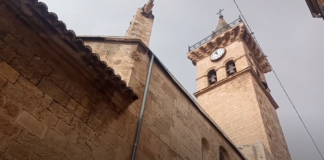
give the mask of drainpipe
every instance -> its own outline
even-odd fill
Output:
[[[152,69],[153,64],[155,56],[154,54],[150,54],[152,55],[151,58],[148,73],[145,87],[143,99],[140,114],[137,128],[135,140],[133,147],[132,155],[131,160],[135,160],[137,149],[139,139],[140,135],[141,128],[144,114],[146,102],[148,90],[149,88],[150,81]]]

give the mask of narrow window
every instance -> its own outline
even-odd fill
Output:
[[[227,152],[224,147],[220,146],[219,151],[219,160],[230,160],[229,156]]]
[[[226,65],[227,76],[229,76],[235,73],[236,73],[236,67],[234,61],[230,60],[232,61],[227,62]]]
[[[224,156],[221,152],[220,155],[220,160],[225,160]]]
[[[209,158],[210,147],[206,139],[204,138],[202,138],[202,160],[208,160]]]
[[[214,70],[212,70],[208,72],[208,84],[211,85],[217,82],[217,80],[216,71]]]

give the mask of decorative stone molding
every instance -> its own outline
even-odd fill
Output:
[[[226,47],[236,41],[243,41],[251,52],[253,57],[256,61],[257,65],[262,72],[266,73],[271,71],[271,67],[269,63],[264,55],[261,51],[251,34],[249,33],[244,24],[245,23],[240,23],[240,24],[225,32],[222,35],[215,37],[208,42],[197,48],[191,51],[187,54],[188,59],[190,59],[195,66],[198,61],[199,61],[209,56],[212,52],[218,48]]]

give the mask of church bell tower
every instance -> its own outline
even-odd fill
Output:
[[[279,121],[276,111],[279,107],[272,97],[264,74],[271,72],[271,67],[266,57],[257,43],[240,18],[229,24],[225,22],[224,17],[220,14],[218,26],[214,32],[207,38],[190,47],[187,56],[197,68],[197,92],[194,94],[197,98],[199,103],[206,112],[220,127],[225,133],[246,156],[250,160],[260,159],[256,157],[262,157],[267,160],[291,160],[289,152]]]

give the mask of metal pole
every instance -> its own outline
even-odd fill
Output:
[[[149,68],[149,69],[146,82],[144,93],[144,95],[141,108],[139,119],[137,129],[135,140],[133,147],[133,150],[131,160],[135,160],[136,156],[137,148],[140,135],[141,128],[144,114],[146,102],[148,90],[149,88],[150,81],[152,69],[153,64],[155,55],[153,54],[152,54],[150,63]]]

